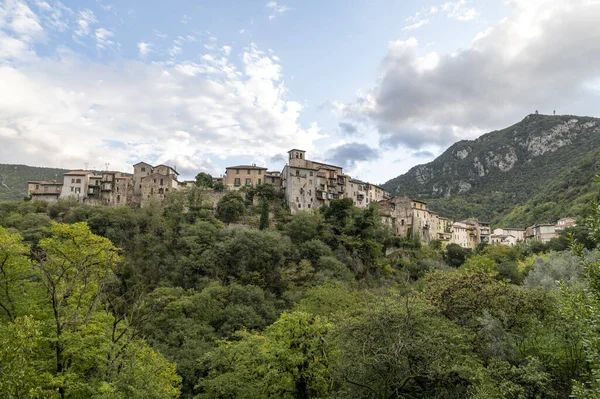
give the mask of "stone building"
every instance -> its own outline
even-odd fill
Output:
[[[63,185],[63,182],[59,182],[35,181],[28,181],[28,185],[27,194],[32,200],[39,200],[47,202],[56,202],[58,199],[61,193]]]
[[[94,172],[86,171],[71,171],[63,174],[63,186],[61,191],[60,198],[73,198],[79,201],[83,201],[83,199],[87,198],[88,189],[91,175],[92,177]]]
[[[480,243],[490,243],[491,230],[491,226],[488,222],[483,222],[475,218],[469,218],[462,222],[475,226],[476,232],[476,246]]]
[[[526,229],[525,238],[526,241],[538,241],[543,243],[547,243],[553,238],[557,237],[558,235],[556,232],[556,226],[553,224],[538,224],[531,226]]]
[[[576,222],[575,218],[571,217],[566,217],[558,220],[556,224],[555,229],[556,233],[560,233],[563,230],[567,228],[574,227],[576,226]]]
[[[345,198],[351,198],[355,206],[362,208],[367,207],[371,204],[376,204],[382,200],[390,197],[381,187],[355,179],[344,173],[342,167],[306,159],[306,152],[298,149],[288,151],[288,161],[281,174],[281,186],[288,204],[292,213],[302,210],[314,209],[329,204],[330,201]]]
[[[471,223],[465,222],[455,222],[453,225],[453,230],[452,243],[459,245],[464,248],[475,249],[479,241],[477,231],[477,227]]]
[[[452,241],[453,229],[453,222],[448,218],[439,216],[438,220],[437,231],[437,240],[441,241],[442,245],[442,248],[444,248]]]
[[[265,175],[268,168],[256,166],[256,164],[250,165],[227,166],[225,175],[223,179],[223,183],[226,188],[230,190],[238,190],[242,187],[246,186],[251,187],[255,187],[264,183],[265,181]]]
[[[348,181],[349,177],[343,174],[342,167],[309,160],[305,159],[305,151],[296,149],[288,151],[289,159],[281,174],[281,185],[286,200],[291,212],[294,213],[301,210],[308,210],[320,207],[329,204],[329,200],[339,199],[344,198],[345,188]]]
[[[391,227],[395,235],[405,237],[411,237],[427,244],[432,240],[437,238],[437,231],[439,228],[439,216],[434,212],[429,211],[425,202],[404,197],[393,197],[379,201],[381,209],[381,214],[383,222]]]
[[[367,194],[368,187],[368,183],[366,183],[357,179],[350,179],[346,187],[345,198],[352,198],[354,202],[354,206],[361,208],[365,208],[369,206],[370,200]]]
[[[160,201],[164,200],[165,196],[174,191],[178,190],[182,185],[178,180],[179,173],[172,167],[165,165],[152,166],[148,169],[149,164],[143,163],[139,163],[134,166],[134,175],[133,180],[137,186],[133,191],[133,202],[142,206],[149,200],[154,198]]]
[[[268,171],[266,172],[265,173],[265,177],[264,184],[268,184],[272,185],[277,189],[275,190],[280,190],[282,182],[281,181],[281,172],[277,171]]]

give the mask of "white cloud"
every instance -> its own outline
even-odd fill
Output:
[[[280,5],[275,1],[270,1],[266,4],[267,8],[271,9],[274,14],[269,15],[269,17],[268,17],[270,20],[274,18],[278,15],[280,15],[284,13],[290,9],[286,6],[284,5]]]
[[[129,171],[132,163],[141,160],[158,163],[167,162],[177,165],[178,170],[217,172],[211,159],[234,156],[267,159],[292,147],[312,149],[314,140],[320,137],[318,124],[302,126],[299,121],[302,105],[289,99],[279,63],[269,54],[252,45],[242,50],[240,58],[231,56],[228,46],[220,46],[195,61],[175,61],[147,63],[124,59],[118,68],[98,63],[65,48],[46,57],[37,54],[11,30],[10,37],[0,36],[0,154],[2,161],[71,168],[82,167],[86,163],[98,166],[108,162],[116,169]],[[99,27],[92,32],[99,43],[113,40],[112,32]],[[89,14],[79,13],[76,21],[85,20],[88,34],[95,19]],[[3,43],[12,43],[7,51]]]
[[[29,41],[43,36],[43,30],[38,17],[29,7],[26,3],[18,0],[5,0],[4,2],[0,2],[0,27],[11,31],[23,40]]]
[[[472,7],[467,6],[466,0],[459,0],[455,2],[446,2],[441,5],[441,9],[445,12],[448,17],[461,21],[468,21],[474,19],[477,15],[477,11]]]
[[[183,24],[188,24],[191,20],[191,18],[187,15],[183,15],[182,19],[179,21]]]
[[[474,19],[479,14],[474,7],[469,7],[466,0],[458,0],[454,2],[449,1],[441,4],[423,8],[405,20],[411,24],[404,26],[402,31],[410,31],[421,27],[428,24],[432,18],[441,12],[445,14],[447,18],[454,19],[460,21],[469,21]]]
[[[170,56],[173,57],[174,57],[180,54],[182,50],[182,48],[178,46],[173,46],[168,49],[168,51]]]
[[[403,31],[408,31],[416,29],[425,25],[429,23],[429,19],[421,19],[410,25],[405,26],[402,30]]]
[[[141,57],[145,57],[146,55],[152,51],[151,48],[153,45],[154,44],[142,41],[137,43],[138,50],[139,54]]]
[[[508,4],[513,10],[511,15],[475,37],[466,48],[447,54],[430,53],[423,56],[423,46],[414,38],[392,41],[381,64],[381,73],[374,88],[362,92],[353,103],[337,107],[342,113],[351,119],[370,122],[379,131],[381,144],[392,147],[401,145],[416,148],[431,145],[445,146],[460,139],[473,137],[487,131],[508,126],[537,109],[588,115],[598,113],[594,106],[600,100],[598,92],[591,89],[588,83],[600,81],[600,54],[597,50],[600,31],[597,22],[600,17],[600,2],[593,3],[586,0],[508,0]],[[471,12],[462,13],[467,8],[464,1],[459,1],[450,6],[441,6],[439,11],[456,14],[453,18],[470,18]]]
[[[94,13],[94,12],[88,9],[85,9],[80,11],[78,15],[77,26],[78,26],[74,33],[78,36],[83,36],[88,35],[90,31],[90,27],[98,22]]]
[[[96,44],[97,48],[104,49],[111,46],[115,45],[114,41],[113,41],[109,39],[113,36],[113,32],[103,28],[100,28],[95,30]]]

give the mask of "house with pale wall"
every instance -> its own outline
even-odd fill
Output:
[[[441,217],[435,212],[428,210],[426,202],[405,197],[393,197],[379,201],[382,219],[385,224],[391,227],[395,235],[405,237],[411,237],[427,244],[432,240],[441,239],[448,241],[451,239],[445,231],[448,227],[449,219]]]
[[[525,240],[525,229],[511,228],[497,228],[493,230],[493,233],[490,238],[490,243],[493,245],[500,245],[513,246]]]
[[[555,227],[555,232],[558,233],[567,228],[574,227],[576,226],[576,219],[572,217],[566,217],[558,220]]]
[[[63,186],[63,182],[59,182],[35,181],[28,181],[28,187],[27,192],[27,196],[33,200],[39,200],[51,203],[57,201],[60,196]]]
[[[63,187],[59,198],[73,198],[83,202],[83,198],[87,198],[87,194],[91,176],[94,176],[93,172],[87,171],[71,171],[63,174]]]
[[[455,222],[453,225],[453,236],[452,243],[459,245],[464,248],[475,249],[479,241],[477,235],[477,230],[476,226],[470,223],[466,222]]]
[[[256,166],[256,164],[250,165],[240,165],[227,167],[225,175],[223,179],[223,183],[226,188],[230,190],[238,190],[244,187],[255,187],[264,183],[267,170],[267,168],[265,167]]]

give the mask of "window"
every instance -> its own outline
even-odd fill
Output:
[[[163,194],[164,192],[163,188],[159,188],[158,190],[158,194]]]
[[[299,176],[300,175],[300,171],[298,170],[296,170],[296,176]]]
[[[81,183],[81,179],[76,179],[76,183],[79,184]]]
[[[275,183],[275,177],[271,177],[271,179],[272,183]]]
[[[301,208],[301,204],[299,202],[298,207],[299,208]]]
[[[299,197],[296,197],[296,201],[299,202]]]
[[[73,177],[71,180],[71,183],[75,183],[75,179]]]
[[[240,173],[240,169],[236,169],[236,174],[239,174]]]
[[[117,202],[120,202],[120,195],[117,195]]]
[[[241,185],[240,178],[235,178],[234,181],[234,186],[239,186]]]
[[[75,193],[80,193],[81,188],[77,187],[75,189]]]
[[[312,190],[309,190],[308,193],[310,197],[312,194]]]
[[[163,180],[161,177],[160,182],[161,187],[163,184]]]
[[[156,179],[152,179],[152,183],[156,183]]]
[[[251,174],[251,170],[249,168],[247,171],[247,174],[251,175],[249,174]]]
[[[139,186],[140,190],[142,187],[141,183]]]
[[[245,181],[245,185],[247,186],[251,185],[251,180],[250,178],[246,178]]]
[[[401,225],[404,226],[405,222],[403,218],[401,221]]]
[[[36,184],[35,187],[35,189],[39,189],[39,184]]]
[[[261,179],[259,177],[258,181],[258,185],[262,184],[261,183]]]
[[[309,175],[312,177],[313,175],[313,171],[310,171]]]
[[[299,154],[297,153],[295,153],[295,157],[298,159],[299,158]]]
[[[141,169],[141,172],[145,172],[146,170],[145,166],[144,168],[143,166]]]
[[[74,191],[74,187],[70,187],[72,193]]]
[[[311,204],[308,204],[307,207],[310,208],[311,208]]]
[[[260,168],[258,171],[259,176],[260,175],[262,174],[262,170]]]
[[[304,158],[303,157],[303,155],[301,152],[300,154],[300,159]]]

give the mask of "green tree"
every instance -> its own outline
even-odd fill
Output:
[[[201,187],[206,187],[208,188],[213,186],[213,179],[211,175],[205,172],[201,172],[196,175],[195,180],[197,185]]]
[[[303,399],[325,397],[331,384],[331,376],[329,370],[330,359],[325,337],[333,326],[322,318],[302,312],[282,313],[278,321],[268,327],[263,335],[253,334],[242,332],[236,342],[225,341],[216,351],[209,353],[205,359],[208,370],[207,377],[201,379],[198,386],[202,393],[197,398],[270,398]]]
[[[269,203],[266,197],[263,197],[261,201],[260,212],[260,218],[259,229],[262,230],[266,229],[269,225]]]
[[[245,213],[246,209],[245,202],[242,196],[238,192],[232,191],[225,194],[220,200],[217,205],[217,217],[222,221],[226,223],[234,223],[238,221]]]

